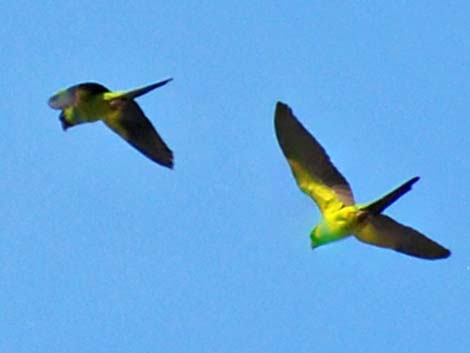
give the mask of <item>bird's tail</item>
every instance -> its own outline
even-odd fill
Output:
[[[419,177],[414,177],[378,200],[375,201],[363,207],[363,209],[373,214],[379,214],[383,212],[386,208],[392,204],[402,196],[406,193],[411,190],[413,184],[419,180]]]
[[[170,78],[157,83],[156,83],[140,88],[130,91],[125,93],[124,96],[129,99],[134,99],[155,89],[164,85],[173,80],[174,79]]]

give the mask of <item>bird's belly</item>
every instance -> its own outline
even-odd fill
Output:
[[[324,240],[329,241],[339,240],[339,239],[343,238],[349,234],[349,230],[347,226],[344,224],[340,223],[336,222],[338,223],[327,223],[320,235]]]
[[[92,116],[82,115],[80,116],[79,116],[76,122],[77,123],[88,123],[95,122],[101,119],[98,117]]]
[[[86,110],[84,110],[80,112],[80,118],[82,122],[95,122],[101,119],[104,114],[103,112],[94,110],[90,111]]]
[[[81,123],[90,122],[95,122],[101,119],[111,113],[112,111],[108,104],[103,102],[92,102],[94,103],[87,104],[80,107],[76,110],[76,114],[74,114],[74,120]]]
[[[330,237],[341,238],[349,235],[356,224],[358,220],[357,216],[358,214],[356,209],[352,206],[350,207],[346,207],[333,213],[325,218],[325,222],[327,226],[328,231]]]

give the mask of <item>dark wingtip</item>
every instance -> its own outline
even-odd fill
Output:
[[[420,180],[420,177],[418,176],[416,176],[410,179],[401,186],[405,191],[406,192],[410,191],[415,183]]]
[[[432,256],[428,256],[422,257],[429,260],[436,260],[445,259],[451,256],[451,251],[447,249],[443,248],[438,251],[440,252],[433,254]]]
[[[174,163],[172,158],[170,161],[161,163],[160,164],[168,168],[169,169],[173,170],[174,168]]]
[[[168,147],[168,158],[166,160],[164,165],[170,169],[173,169],[174,167],[174,156],[173,151],[171,151]]]
[[[410,184],[413,184],[420,180],[420,176],[416,176],[411,179],[410,180]]]
[[[170,150],[167,151],[168,154],[164,156],[161,156],[157,159],[151,157],[152,160],[156,162],[156,163],[168,168],[169,169],[173,170],[174,166],[174,161],[173,152]]]
[[[422,249],[417,251],[411,251],[408,249],[394,249],[396,250],[407,255],[408,255],[422,259],[429,260],[437,260],[449,258],[451,254],[451,251],[445,248],[441,245],[429,239],[426,240],[431,241],[431,246],[426,249]]]
[[[447,249],[443,248],[442,253],[441,252],[440,257],[436,258],[437,259],[444,259],[450,257],[451,253],[451,251]]]
[[[291,111],[291,109],[288,104],[284,103],[280,101],[277,101],[276,106],[276,112],[277,112],[282,109],[286,109],[285,110]]]
[[[280,127],[281,121],[286,119],[285,118],[293,115],[291,108],[286,104],[280,101],[277,101],[275,109],[274,119],[274,123],[276,132],[276,134],[278,134]],[[279,140],[279,135],[278,138]]]

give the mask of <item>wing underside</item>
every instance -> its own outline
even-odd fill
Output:
[[[318,142],[303,126],[297,119],[290,108],[284,103],[278,102],[276,107],[275,118],[275,128],[278,141],[284,154],[287,159],[296,180],[301,190],[313,198],[321,210],[344,205],[350,205],[354,204],[354,198],[350,187],[347,181],[332,163],[326,152]]]
[[[146,156],[157,163],[170,168],[173,168],[173,154],[158,133],[150,121],[143,112],[135,101],[126,99],[115,99],[110,103],[115,111],[109,116],[103,119],[106,125],[123,138],[130,144]]]
[[[365,224],[356,231],[354,235],[361,241],[373,245],[390,249],[416,257],[428,259],[436,259],[445,258],[450,255],[450,251],[427,237],[423,234],[412,228],[404,225],[385,215],[370,215],[367,219]]]

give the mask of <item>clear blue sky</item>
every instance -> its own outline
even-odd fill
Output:
[[[36,0],[16,1],[1,4],[0,107],[2,118],[0,202],[0,353],[132,352],[323,352],[468,352],[470,345],[470,277],[469,188],[470,6],[466,1],[365,2],[353,1],[181,1],[62,1],[46,7]],[[453,254],[448,260],[430,262],[365,245],[352,238],[311,251],[308,234],[320,216],[314,204],[297,187],[275,138],[272,117],[277,99],[289,103],[300,120],[315,135],[350,182],[359,203],[372,200],[416,174],[423,177],[411,192],[389,209],[387,214],[415,227],[452,250]],[[172,172],[147,160],[98,122],[62,132],[57,113],[46,106],[47,98],[57,90],[83,81],[97,81],[112,89],[130,89],[169,77],[175,81],[137,100],[175,153],[175,168]]]

